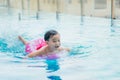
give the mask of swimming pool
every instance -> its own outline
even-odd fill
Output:
[[[41,14],[42,15],[40,20],[32,20],[34,19],[27,20],[23,20],[19,21],[16,19],[12,19],[12,16],[7,15],[4,19],[1,15],[0,22],[0,79],[3,80],[120,80],[120,57],[119,53],[120,47],[120,27],[119,25],[110,27],[110,20],[101,18],[98,18],[84,17],[84,21],[81,25],[80,21],[80,17],[78,16],[65,15],[61,14],[60,16],[60,20],[56,22],[55,15]],[[62,39],[62,45],[63,45],[72,49],[71,53],[60,58],[61,59],[53,60],[48,60],[40,59],[42,60],[32,59],[26,59],[26,60],[15,57],[24,55],[24,47],[23,45],[17,38],[18,35],[21,35],[27,39],[30,40],[40,36],[43,36],[44,32],[49,29],[55,29],[59,31],[61,35]]]

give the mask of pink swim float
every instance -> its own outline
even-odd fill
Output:
[[[42,48],[42,47],[47,45],[44,39],[40,38],[35,40],[34,40],[26,44],[25,51],[28,53],[30,53],[39,49]]]

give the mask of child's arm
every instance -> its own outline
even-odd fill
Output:
[[[45,54],[44,53],[41,49],[39,50],[38,50],[34,52],[30,53],[25,56],[20,56],[22,57],[17,56],[17,58],[19,58],[26,59],[31,58]]]
[[[30,53],[25,57],[30,58],[42,55],[44,54],[44,49],[41,49],[37,50],[34,52]]]
[[[66,48],[65,50],[69,52],[70,52],[70,48]]]
[[[69,48],[61,47],[60,50],[64,50],[70,52],[70,49]]]

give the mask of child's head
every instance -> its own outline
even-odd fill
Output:
[[[44,36],[44,40],[47,41],[49,41],[50,38],[57,34],[60,34],[56,31],[54,30],[50,30],[46,32]]]
[[[56,48],[60,47],[60,34],[55,30],[50,30],[46,32],[44,36],[44,39],[48,45],[52,46]]]

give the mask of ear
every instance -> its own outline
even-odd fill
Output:
[[[48,43],[48,41],[44,41],[46,42],[47,45]]]

